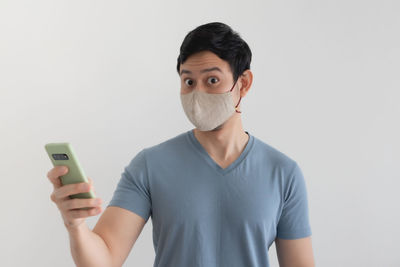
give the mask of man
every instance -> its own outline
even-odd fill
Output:
[[[67,195],[90,190],[76,185],[60,186],[58,176],[65,174],[58,168],[53,168],[48,175],[56,188],[51,197],[60,209],[70,236],[72,255],[78,266],[121,266],[150,216],[153,224],[153,242],[156,254],[154,266],[189,267],[262,267],[269,266],[268,251],[271,244],[275,241],[280,267],[314,267],[305,180],[297,162],[245,131],[242,126],[240,103],[250,89],[253,78],[250,68],[251,52],[245,41],[228,26],[222,23],[215,22],[202,25],[187,34],[181,46],[177,64],[177,69],[181,82],[180,98],[184,112],[195,128],[154,146],[142,149],[126,167],[109,204],[92,231],[87,226],[83,218],[101,213],[101,205],[93,200],[68,200]],[[75,209],[87,206],[94,207],[89,211]]]

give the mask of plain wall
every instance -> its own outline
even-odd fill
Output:
[[[253,85],[241,104],[244,129],[296,160],[304,172],[308,190],[313,246],[317,266],[332,267],[343,266],[400,267],[399,241],[400,233],[399,185],[400,133],[399,121],[400,55],[400,5],[398,1],[337,1],[74,1],[18,1],[0,0],[0,185],[1,191],[0,266],[73,266],[68,237],[58,209],[49,197],[53,189],[45,174],[52,166],[44,148],[46,142],[71,142],[87,175],[93,179],[96,191],[106,205],[110,200],[123,169],[142,148],[155,145],[192,128],[182,109],[179,97],[180,81],[175,68],[181,42],[188,32],[201,24],[216,21],[227,23],[246,40],[253,52],[252,70],[254,75]],[[123,266],[152,266],[154,258],[150,218]],[[273,244],[269,250],[272,266],[278,266],[275,248]],[[99,215],[86,220],[90,227],[94,227]]]

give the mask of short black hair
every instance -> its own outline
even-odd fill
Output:
[[[180,48],[180,53],[177,59],[177,67],[178,75],[180,72],[180,64],[184,63],[189,56],[198,52],[207,50],[212,52],[222,59],[227,61],[229,63],[233,76],[235,82],[241,74],[246,70],[250,68],[252,53],[247,43],[240,37],[239,33],[233,31],[231,27],[221,22],[209,22],[211,23],[204,24],[197,27],[188,33],[185,37]]]

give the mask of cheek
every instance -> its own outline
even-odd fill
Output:
[[[182,94],[188,93],[189,92],[188,88],[187,88],[183,85],[181,85],[180,92]]]

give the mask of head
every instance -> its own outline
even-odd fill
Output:
[[[212,94],[218,94],[227,92],[233,88],[232,93],[233,97],[232,104],[236,103],[245,96],[251,85],[253,76],[250,70],[251,56],[251,50],[245,41],[227,25],[219,22],[212,22],[197,27],[186,35],[180,48],[180,53],[177,59],[177,71],[180,77],[181,85],[181,94],[189,93],[194,89]],[[240,101],[238,109],[240,109]]]
[[[250,49],[246,42],[242,39],[238,33],[233,31],[228,25],[220,22],[212,22],[198,26],[187,34],[182,43],[180,49],[180,53],[177,59],[177,71],[181,79],[181,88],[183,93],[191,87],[196,86],[195,82],[203,82],[198,79],[215,74],[222,79],[211,79],[216,77],[210,77],[210,79],[205,81],[207,84],[198,84],[200,90],[204,89],[211,93],[220,93],[219,89],[224,89],[235,83],[238,79],[238,83],[242,82],[241,78],[250,72],[250,66],[252,54]],[[209,91],[208,85],[214,88]]]

